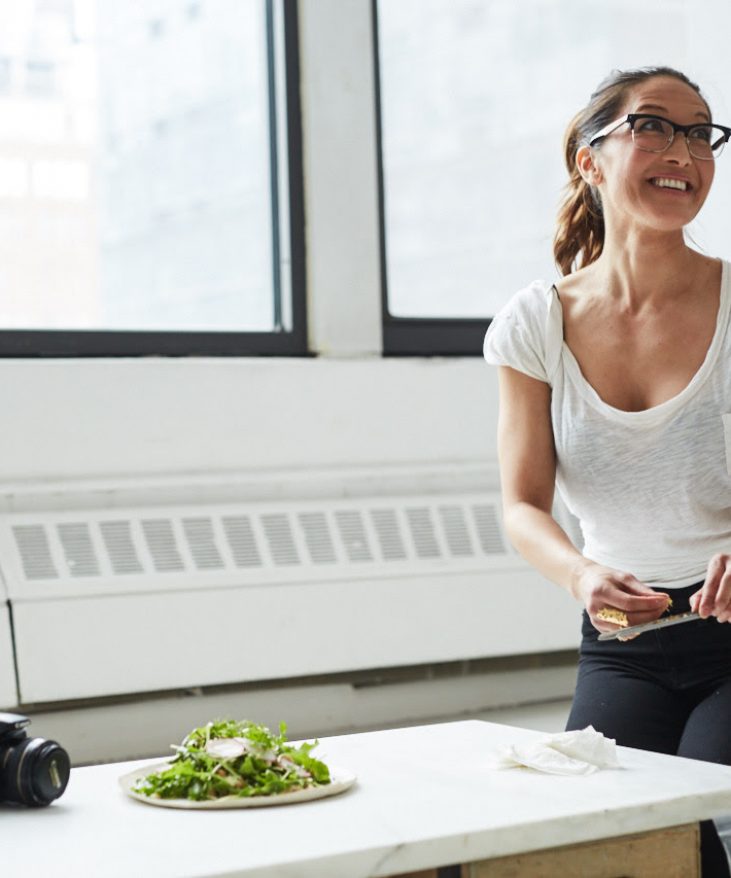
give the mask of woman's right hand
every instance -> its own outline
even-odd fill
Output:
[[[670,600],[669,594],[654,591],[631,574],[615,570],[585,559],[575,570],[573,592],[584,604],[593,626],[601,632],[613,631],[622,626],[597,618],[597,614],[603,609],[616,609],[627,614],[628,627],[652,621],[660,617],[668,607]]]

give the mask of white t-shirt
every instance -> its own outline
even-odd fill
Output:
[[[573,354],[563,340],[562,308],[555,287],[539,280],[517,293],[494,318],[485,337],[484,354],[488,363],[509,366],[550,385],[552,423],[557,455],[556,485],[569,510],[579,519],[584,540],[583,555],[600,563],[628,573],[655,587],[678,588],[703,580],[712,554],[731,551],[731,460],[727,460],[724,428],[731,433],[731,399],[731,333],[728,328],[731,303],[731,265],[723,261],[720,303],[715,332],[705,359],[689,384],[672,399],[644,411],[628,412],[607,405],[585,379]]]

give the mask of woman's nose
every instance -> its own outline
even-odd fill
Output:
[[[673,140],[665,151],[665,156],[672,161],[676,161],[681,164],[691,164],[692,158],[690,153],[688,137],[685,132],[676,132]]]

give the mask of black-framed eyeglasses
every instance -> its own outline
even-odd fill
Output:
[[[631,113],[609,124],[595,135],[589,142],[589,146],[593,146],[623,125],[630,124],[634,146],[644,151],[660,153],[668,149],[672,143],[677,132],[682,132],[685,136],[690,155],[701,160],[713,160],[719,156],[731,136],[731,128],[709,123],[698,123],[687,125],[681,125],[658,115],[639,113]]]

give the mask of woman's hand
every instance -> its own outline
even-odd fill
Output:
[[[731,622],[731,555],[719,553],[713,556],[709,562],[705,581],[701,589],[693,594],[689,601],[691,609],[705,619],[714,615],[719,622]]]
[[[670,599],[668,594],[656,592],[629,573],[620,572],[584,559],[575,573],[573,593],[583,601],[592,623],[596,629],[603,632],[613,631],[622,627],[596,617],[602,609],[616,609],[626,613],[629,627],[652,621],[660,617],[668,607]],[[729,585],[731,589],[731,556],[729,556]],[[731,607],[729,607],[729,616],[731,619]]]

